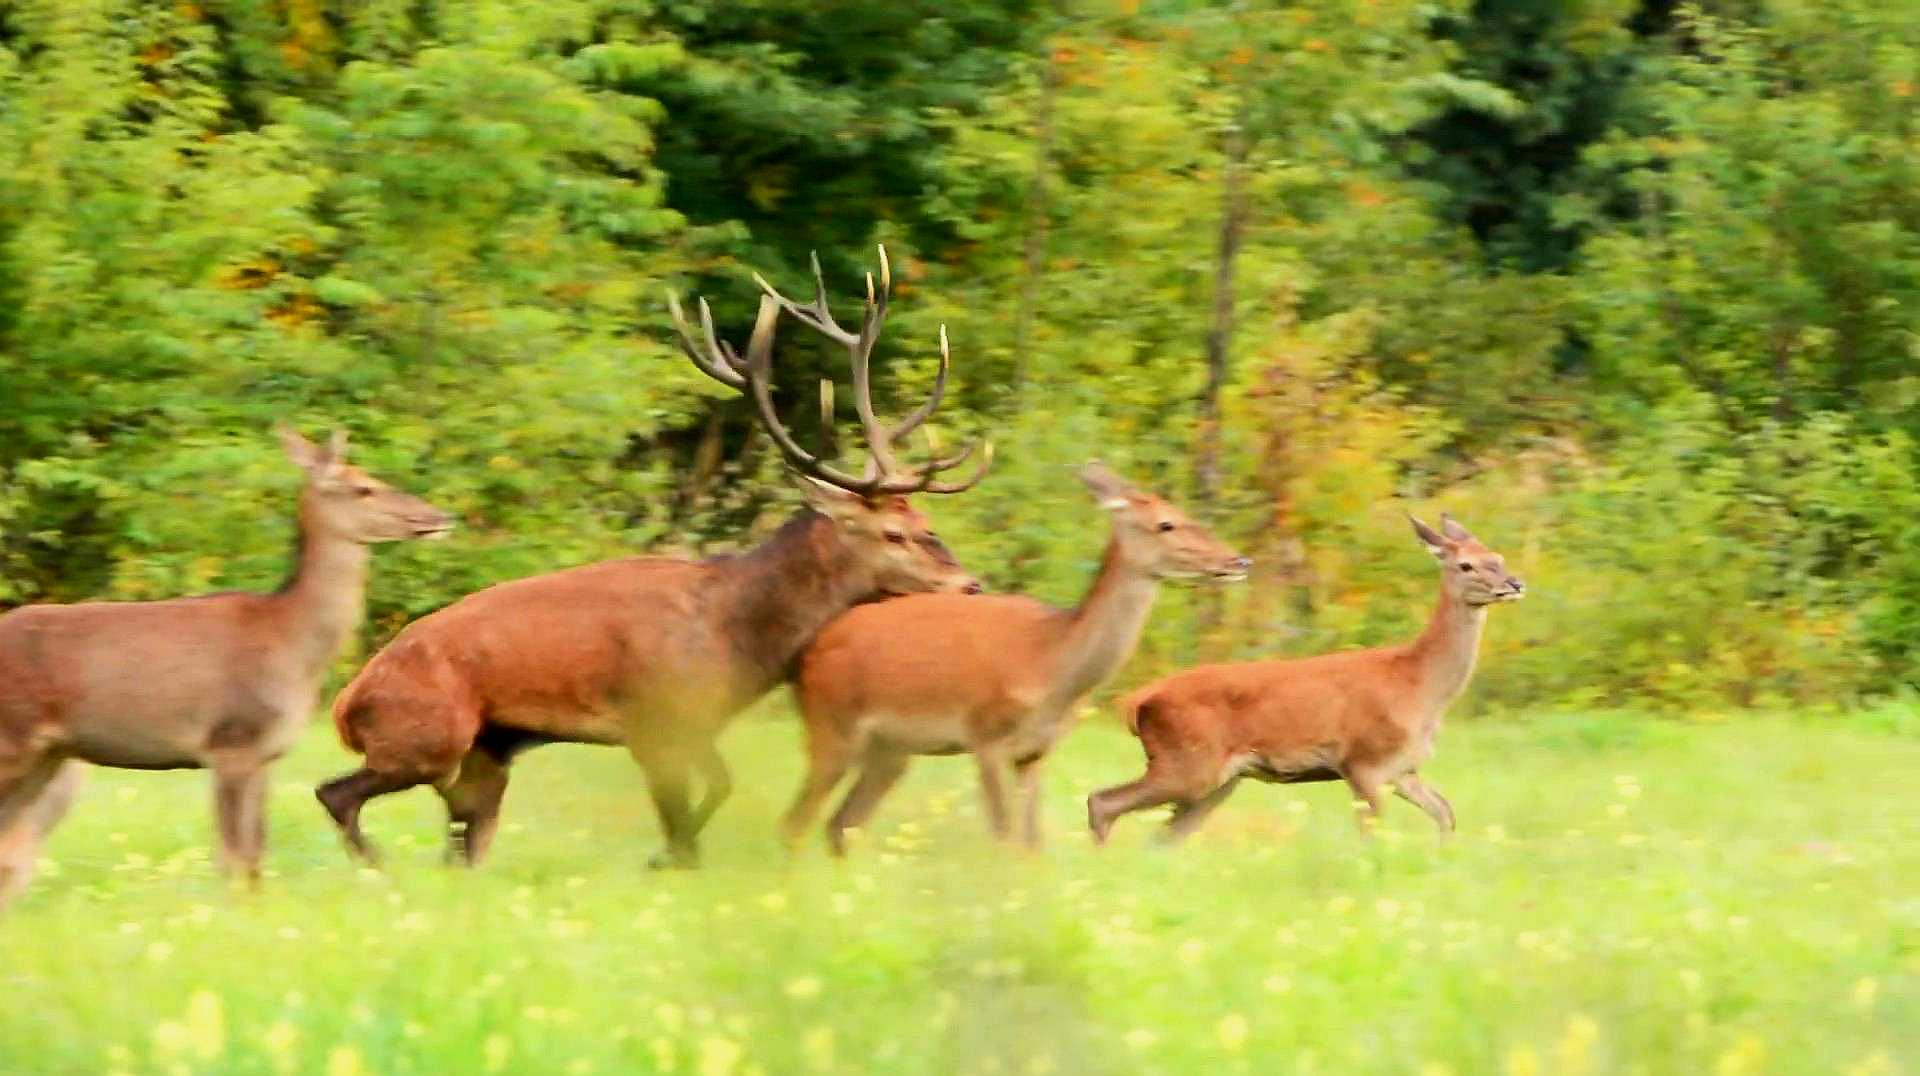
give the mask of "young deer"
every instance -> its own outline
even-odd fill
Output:
[[[268,766],[292,745],[314,708],[322,676],[361,617],[370,543],[443,536],[451,527],[449,516],[420,499],[392,488],[345,462],[345,437],[337,432],[326,450],[285,428],[280,432],[287,454],[308,476],[299,501],[299,548],[292,576],[272,594],[230,593],[150,602],[97,602],[26,607],[0,617],[0,847],[6,849],[12,888],[20,888],[40,837],[57,820],[77,778],[71,760],[131,769],[211,769],[218,834],[225,863],[248,877],[257,876],[265,839],[263,805]]]
[[[1100,571],[1076,609],[1062,610],[1027,597],[924,595],[854,609],[825,628],[801,659],[796,689],[805,724],[809,770],[783,825],[789,845],[799,841],[823,801],[856,762],[861,774],[827,826],[830,848],[843,855],[845,830],[863,825],[915,755],[974,754],[991,830],[998,839],[1010,836],[1006,786],[1009,769],[1022,788],[1025,842],[1036,847],[1040,841],[1039,790],[1041,762],[1066,729],[1077,701],[1112,675],[1132,653],[1162,579],[1244,580],[1251,563],[1159,497],[1132,489],[1096,462],[1082,471],[1083,480],[1112,518],[1112,533]]]
[[[1487,549],[1458,523],[1443,515],[1443,534],[1413,519],[1413,530],[1442,568],[1439,601],[1424,631],[1410,644],[1288,660],[1195,667],[1147,686],[1126,699],[1122,707],[1147,756],[1147,772],[1138,780],[1094,793],[1088,800],[1089,823],[1096,841],[1104,842],[1117,816],[1170,802],[1176,805],[1166,836],[1175,841],[1191,833],[1229,796],[1242,776],[1275,783],[1344,780],[1365,809],[1363,827],[1376,821],[1385,786],[1423,809],[1443,831],[1452,831],[1455,817],[1446,799],[1420,779],[1416,770],[1432,753],[1443,710],[1462,692],[1472,673],[1489,605],[1522,598],[1525,585],[1506,571],[1504,557]]]
[[[501,584],[469,596],[409,626],[371,661],[335,701],[334,718],[345,745],[365,755],[365,766],[316,790],[354,855],[373,858],[358,817],[368,799],[422,784],[432,785],[448,807],[450,856],[475,865],[490,847],[513,756],[539,743],[568,742],[625,746],[646,776],[667,843],[655,866],[694,866],[697,835],[732,789],[715,741],[729,719],[786,677],[794,658],[822,625],[855,604],[899,593],[979,589],[906,498],[908,493],[959,493],[981,480],[992,453],[965,483],[936,482],[933,476],[964,461],[971,449],[913,470],[899,465],[891,449],[933,412],[942,395],[949,359],[942,328],[941,363],[929,400],[895,427],[879,424],[870,401],[869,358],[886,312],[890,276],[882,249],[880,291],[869,276],[864,321],[856,334],[833,321],[815,261],[816,299],[794,304],[760,281],[765,293],[745,361],[715,336],[709,309],[699,305],[705,340],[697,344],[675,301],[671,305],[683,350],[702,371],[753,398],[761,424],[802,479],[810,503],[758,548],[700,561],[644,556],[599,563]],[[783,309],[850,352],[857,409],[871,454],[863,475],[847,474],[799,448],[772,408],[770,366],[774,327]],[[689,777],[697,769],[707,788],[697,809],[689,803]]]

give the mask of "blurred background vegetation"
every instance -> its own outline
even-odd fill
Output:
[[[1179,592],[1162,604],[1137,672],[1197,657],[1303,652],[1396,638],[1423,616],[1434,582],[1399,513],[1449,509],[1512,559],[1534,596],[1494,617],[1480,705],[1784,706],[1901,692],[1920,675],[1920,95],[1920,6],[1872,0],[1305,0],[1293,4],[1118,0],[180,0],[12,0],[0,16],[0,605],[269,586],[285,571],[295,477],[267,432],[276,419],[349,428],[368,468],[460,514],[455,542],[381,552],[362,646],[488,582],[637,551],[705,552],[747,542],[792,505],[745,406],[705,381],[669,344],[667,291],[708,295],[727,335],[742,340],[754,308],[749,268],[796,292],[817,247],[835,295],[851,300],[877,241],[889,244],[899,281],[880,388],[896,410],[925,392],[942,321],[954,338],[956,389],[941,417],[943,440],[990,433],[1001,463],[979,490],[929,504],[958,553],[995,585],[1069,602],[1097,564],[1104,527],[1068,469],[1095,454],[1195,508],[1260,562],[1255,581],[1212,602]],[[776,363],[795,426],[809,438],[813,380],[843,365],[790,325]]]

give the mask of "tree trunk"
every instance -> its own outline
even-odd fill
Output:
[[[1026,200],[1026,232],[1024,241],[1022,285],[1013,333],[1012,403],[1016,411],[1020,408],[1029,374],[1029,352],[1032,326],[1037,314],[1048,232],[1050,206],[1048,180],[1052,167],[1054,140],[1053,106],[1060,75],[1051,41],[1042,46],[1046,49],[1034,108],[1035,157]]]
[[[1195,476],[1198,501],[1204,511],[1216,503],[1220,492],[1219,475],[1221,395],[1227,378],[1235,319],[1235,270],[1245,224],[1244,186],[1248,147],[1245,114],[1235,115],[1224,135],[1221,210],[1216,253],[1211,323],[1206,340],[1207,377],[1200,404],[1200,420],[1195,455]],[[1216,630],[1222,618],[1222,594],[1208,589],[1198,603],[1198,626],[1202,642]]]
[[[1235,322],[1235,270],[1245,225],[1244,178],[1248,148],[1243,118],[1237,116],[1225,133],[1221,211],[1216,254],[1211,324],[1206,339],[1207,378],[1200,404],[1200,424],[1195,464],[1196,487],[1202,504],[1212,503],[1219,494],[1220,399],[1228,373],[1231,343]]]

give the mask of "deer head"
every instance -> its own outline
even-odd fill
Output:
[[[830,312],[817,255],[811,260],[816,286],[814,301],[802,304],[786,298],[756,274],[754,279],[764,292],[745,359],[715,333],[711,312],[704,299],[699,302],[701,334],[696,338],[675,295],[668,300],[682,352],[704,373],[752,398],[760,422],[789,465],[799,474],[809,505],[836,523],[847,547],[874,578],[878,589],[894,593],[937,591],[978,592],[980,584],[959,565],[906,496],[913,493],[959,493],[977,484],[991,466],[991,444],[981,449],[981,462],[970,477],[958,483],[939,480],[937,475],[962,464],[975,453],[975,446],[913,466],[900,463],[894,448],[930,417],[942,399],[950,366],[950,351],[944,325],[939,333],[940,363],[929,398],[896,425],[881,424],[872,406],[870,359],[886,314],[891,288],[890,265],[881,246],[879,286],[868,273],[863,320],[857,333],[841,326]],[[849,351],[854,401],[870,455],[860,475],[851,474],[800,447],[773,407],[770,362],[775,329],[782,311]],[[832,385],[822,381],[823,428],[831,429]]]
[[[808,505],[838,524],[840,538],[874,577],[876,589],[893,595],[928,591],[978,593],[982,585],[962,567],[932,529],[927,518],[902,494],[862,495],[804,476],[800,480]]]
[[[1088,463],[1079,475],[1101,507],[1112,515],[1116,543],[1123,558],[1158,579],[1230,582],[1245,580],[1252,563],[1163,498],[1132,487],[1097,461]]]
[[[335,430],[324,450],[291,428],[283,425],[277,430],[288,458],[307,473],[307,485],[302,499],[304,516],[309,526],[327,534],[363,544],[422,538],[433,539],[444,537],[454,526],[450,516],[422,499],[400,491],[346,462],[347,440],[345,431]]]
[[[1525,583],[1505,570],[1505,557],[1488,549],[1459,523],[1443,513],[1441,530],[1437,532],[1415,517],[1408,515],[1417,538],[1441,565],[1443,588],[1449,597],[1470,607],[1482,607],[1496,603],[1519,600],[1525,593]]]

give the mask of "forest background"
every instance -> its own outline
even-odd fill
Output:
[[[1423,616],[1434,583],[1400,511],[1448,509],[1508,556],[1533,593],[1492,628],[1476,707],[1840,707],[1908,691],[1920,674],[1920,6],[1869,0],[1306,0],[1294,4],[1103,0],[545,0],[0,1],[0,605],[271,587],[286,571],[295,476],[268,432],[276,420],[351,430],[360,463],[460,515],[456,539],[380,552],[364,632],[342,673],[411,619],[491,582],[638,551],[706,553],[749,543],[794,503],[742,402],[708,382],[673,348],[666,293],[708,296],[726,335],[743,340],[755,305],[749,270],[800,293],[817,248],[833,295],[851,300],[884,241],[899,285],[879,360],[884,406],[898,412],[928,389],[942,322],[956,354],[941,441],[991,436],[996,473],[968,495],[927,500],[951,546],[992,585],[1070,603],[1098,563],[1102,525],[1070,470],[1093,454],[1195,509],[1258,560],[1255,581],[1213,600],[1189,591],[1164,600],[1133,676],[1198,657],[1308,652],[1399,637]],[[813,384],[845,363],[790,328],[776,358],[783,407],[806,444],[819,444]]]

